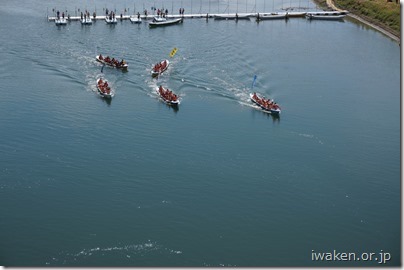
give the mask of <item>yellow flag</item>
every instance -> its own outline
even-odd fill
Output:
[[[177,52],[177,48],[175,48],[171,51],[170,56],[171,57],[173,57],[176,53]]]

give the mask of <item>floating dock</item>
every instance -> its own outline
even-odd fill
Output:
[[[265,13],[210,13],[212,14],[206,13],[198,14],[170,15],[166,15],[166,19],[173,19],[182,18],[186,19],[197,18],[213,18],[217,16],[231,16],[233,17],[237,15],[241,17],[249,17],[254,18],[258,15],[284,14],[288,14],[289,17],[304,17],[307,12],[267,12]],[[128,20],[132,17],[133,18],[138,16],[136,15],[115,15],[115,17],[118,21],[121,20]],[[149,15],[140,14],[140,18],[143,20],[151,20],[158,15],[147,14]],[[71,16],[65,15],[65,18],[69,21],[80,21],[82,16]],[[92,20],[104,20],[109,16],[103,15],[99,15],[95,16],[90,16]],[[54,21],[58,18],[55,16],[48,16],[48,21]]]

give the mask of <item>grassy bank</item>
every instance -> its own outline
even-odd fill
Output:
[[[388,2],[387,0],[333,0],[334,4],[339,8],[347,10],[352,13],[382,28],[399,37],[401,32],[400,19],[400,1],[392,0],[392,2]],[[315,1],[322,6],[326,6],[326,1],[324,0]]]

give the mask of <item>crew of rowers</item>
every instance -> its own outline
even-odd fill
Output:
[[[254,92],[252,97],[257,103],[269,110],[272,109],[277,110],[275,109],[280,109],[280,108],[274,100],[262,98],[258,97],[255,92]]]
[[[167,89],[164,89],[160,84],[159,90],[159,94],[167,101],[173,102],[174,100],[174,102],[178,100],[178,96],[171,91],[172,90]]]
[[[120,61],[119,61],[114,58],[112,58],[112,59],[108,56],[104,58],[101,53],[99,56],[99,60],[103,61],[109,64],[110,65],[114,66],[118,68],[123,67],[126,63],[123,59]]]
[[[167,61],[165,60],[162,62],[158,63],[153,67],[153,71],[155,72],[159,72],[159,73],[163,71],[164,71],[164,70],[167,66]]]
[[[98,82],[98,87],[102,93],[106,94],[110,94],[111,93],[111,89],[110,88],[107,81],[103,81],[101,78]]]

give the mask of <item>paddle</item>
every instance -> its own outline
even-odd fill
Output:
[[[252,90],[254,88],[257,77],[257,75],[254,75],[254,78],[252,84]]]
[[[170,52],[169,56],[172,57],[175,55],[178,49],[176,48],[172,48],[174,49]]]

